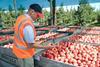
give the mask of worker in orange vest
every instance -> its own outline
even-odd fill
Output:
[[[43,18],[42,9],[40,6],[41,5],[35,4],[31,4],[28,10],[27,14],[19,16],[16,21],[15,26],[14,30],[15,28],[14,40],[14,45],[12,49],[13,52],[15,56],[19,58],[20,60],[20,67],[34,67],[34,64],[33,57],[35,53],[35,48],[41,48],[45,49],[54,47],[56,46],[49,46],[51,45],[45,46],[39,45],[39,43],[34,43],[35,41],[34,40],[36,36],[36,32],[35,28],[33,24],[33,20],[34,22],[37,18],[41,17],[39,18]]]

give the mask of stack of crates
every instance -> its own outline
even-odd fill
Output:
[[[0,47],[0,60],[5,62],[6,63],[7,63],[14,66],[14,67],[18,67],[19,63],[18,62],[18,58],[12,53],[10,52],[13,51],[9,48],[6,48]],[[4,65],[6,64],[1,64]]]

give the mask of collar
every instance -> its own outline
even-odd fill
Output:
[[[27,14],[25,14],[26,17],[31,19],[33,21],[31,17]]]

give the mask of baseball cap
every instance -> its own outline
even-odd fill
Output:
[[[38,4],[31,4],[29,7],[29,8],[35,10],[33,11],[37,12],[38,16],[41,18],[45,17],[44,16],[42,12],[42,7]]]

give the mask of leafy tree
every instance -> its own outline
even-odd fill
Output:
[[[48,22],[48,18],[50,18],[50,14],[47,10],[43,10],[44,17],[43,22],[45,22],[45,24],[49,24],[46,22]]]
[[[56,12],[56,24],[59,25],[60,25],[64,23],[65,16],[66,14],[63,7],[63,3],[61,3],[60,7]]]
[[[1,9],[0,12],[1,19],[2,21],[2,25],[4,28],[8,28],[13,26],[15,22],[15,12],[14,14],[13,9],[9,4],[8,11],[6,10],[5,12],[5,9]]]
[[[97,16],[97,20],[100,24],[100,11],[99,9],[96,13]]]
[[[24,8],[21,4],[20,7],[18,9],[18,15],[24,14],[25,6]]]
[[[93,13],[94,15],[93,9],[89,4],[88,0],[80,0],[78,9],[75,13],[75,17],[74,15],[75,19],[77,19],[78,24],[77,22],[77,24],[86,25],[84,24],[91,23],[93,18],[94,18],[94,17]]]
[[[12,12],[13,10],[12,6],[10,4],[8,8],[9,12]]]
[[[43,10],[44,18],[39,18],[34,22],[37,22],[43,25],[48,25],[48,18],[50,18],[50,12],[46,11],[48,10]]]

